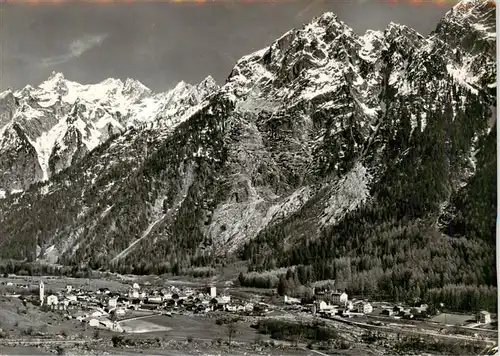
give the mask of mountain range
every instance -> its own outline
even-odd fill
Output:
[[[118,269],[127,272],[178,272],[193,266],[207,266],[242,259],[254,270],[303,265],[309,279],[332,279],[348,281],[361,276],[381,282],[383,275],[415,285],[426,278],[425,288],[441,288],[450,284],[496,285],[495,256],[496,178],[496,2],[489,0],[464,0],[447,12],[427,38],[406,26],[392,23],[383,31],[368,31],[361,37],[333,13],[326,13],[298,29],[292,29],[270,45],[239,60],[221,87],[210,76],[198,85],[180,83],[167,93],[154,93],[136,80],[108,79],[92,86],[73,83],[57,72],[38,86],[0,92],[0,258]]]

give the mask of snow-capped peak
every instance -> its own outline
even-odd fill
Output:
[[[463,0],[454,5],[451,11],[455,10],[459,10],[466,11],[472,9],[472,8],[480,5],[495,6],[496,6],[496,0]]]
[[[190,113],[189,109],[199,104],[218,87],[213,78],[208,77],[198,85],[192,85],[182,82],[168,92],[155,94],[138,80],[127,78],[124,83],[121,79],[109,78],[95,84],[82,84],[66,79],[62,73],[53,72],[48,79],[44,81],[36,88],[29,86],[17,91],[4,91],[0,97],[0,158],[7,151],[16,150],[18,145],[29,145],[27,149],[34,153],[33,164],[35,171],[30,174],[34,178],[31,182],[47,180],[55,173],[69,166],[75,157],[81,157],[105,141],[113,134],[120,134],[132,126],[141,127],[149,123],[167,129],[186,119]],[[21,190],[27,187],[24,183],[14,182],[0,189],[8,191],[14,189]],[[14,139],[19,134],[23,136],[23,140]]]
[[[197,86],[204,87],[213,87],[217,86],[217,83],[214,78],[210,75],[209,75]]]
[[[12,89],[8,88],[8,89],[2,92],[0,92],[0,100],[1,100],[7,97],[8,96],[13,94],[13,93]]]

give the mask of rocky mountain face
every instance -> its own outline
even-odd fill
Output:
[[[137,82],[108,80],[94,86],[82,86],[55,75],[38,87],[1,94],[0,186],[6,193],[0,204],[0,256],[11,258],[43,259],[68,264],[112,265],[130,271],[178,271],[192,265],[205,265],[233,256],[249,260],[253,268],[269,268],[359,256],[374,250],[374,262],[391,245],[380,236],[406,241],[395,264],[405,262],[423,246],[409,231],[413,229],[435,237],[435,244],[448,249],[463,238],[475,246],[482,269],[491,264],[495,228],[496,174],[496,70],[495,3],[490,1],[463,1],[447,13],[428,38],[405,26],[391,23],[385,31],[369,31],[361,37],[333,14],[327,13],[301,28],[291,30],[268,47],[240,59],[221,88],[209,79],[194,87],[181,84],[167,94],[154,94]],[[491,274],[475,282],[489,282]],[[456,258],[450,252],[445,259]]]
[[[0,94],[0,159],[0,194],[4,195],[25,190],[34,183],[46,181],[59,172],[75,163],[91,151],[114,135],[119,135],[131,127],[174,125],[189,107],[196,105],[218,87],[211,76],[197,86],[181,83],[168,93],[154,94],[137,80],[128,79],[124,82],[110,78],[96,85],[82,85],[66,80],[61,73],[53,73],[50,78],[36,88],[29,86],[17,92],[7,91]]]

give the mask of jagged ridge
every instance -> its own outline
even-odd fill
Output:
[[[41,181],[45,181],[55,174],[68,167],[114,135],[120,134],[131,127],[141,127],[148,125],[159,129],[176,125],[181,119],[186,110],[200,103],[219,88],[213,79],[209,77],[195,87],[182,82],[169,92],[156,94],[136,80],[128,79],[124,82],[116,79],[107,79],[100,83],[91,85],[82,85],[65,79],[61,73],[53,73],[48,79],[36,88],[28,86],[18,92],[6,91],[0,95],[0,156],[3,163],[0,167],[0,195],[27,189],[31,184]],[[19,156],[18,152],[27,152]]]

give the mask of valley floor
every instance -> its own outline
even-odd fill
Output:
[[[156,311],[130,310],[116,322],[123,326],[124,332],[116,332],[109,329],[92,327],[88,321],[82,321],[70,316],[80,312],[75,310],[64,312],[44,309],[25,300],[30,294],[36,296],[36,288],[39,282],[39,277],[0,278],[0,355],[136,355],[140,353],[151,355],[223,355],[272,356],[359,355],[408,354],[395,349],[395,345],[401,345],[404,340],[410,340],[405,347],[412,347],[411,342],[430,340],[438,345],[469,345],[483,354],[496,345],[495,323],[488,329],[469,324],[472,315],[442,314],[436,318],[423,321],[396,319],[374,313],[347,318],[338,317],[320,318],[297,306],[284,305],[282,299],[265,290],[227,286],[223,291],[237,300],[249,301],[264,300],[269,307],[269,311],[260,315],[247,315],[224,311],[216,311],[198,314],[183,310],[173,310],[172,314]],[[286,327],[293,325],[312,325],[317,322],[333,332],[339,343],[310,342],[304,338],[295,342],[284,333],[279,336],[255,327],[260,322],[269,322]],[[135,280],[131,276],[121,280],[114,278],[104,279],[44,278],[47,291],[55,292],[71,285],[75,288],[97,289],[104,288],[125,292]],[[162,285],[169,284],[187,285],[191,288],[203,288],[207,282],[162,280]],[[228,334],[228,325],[222,320],[237,317],[232,336]],[[384,303],[373,302],[374,310],[382,309]],[[140,283],[149,283],[141,278]]]

